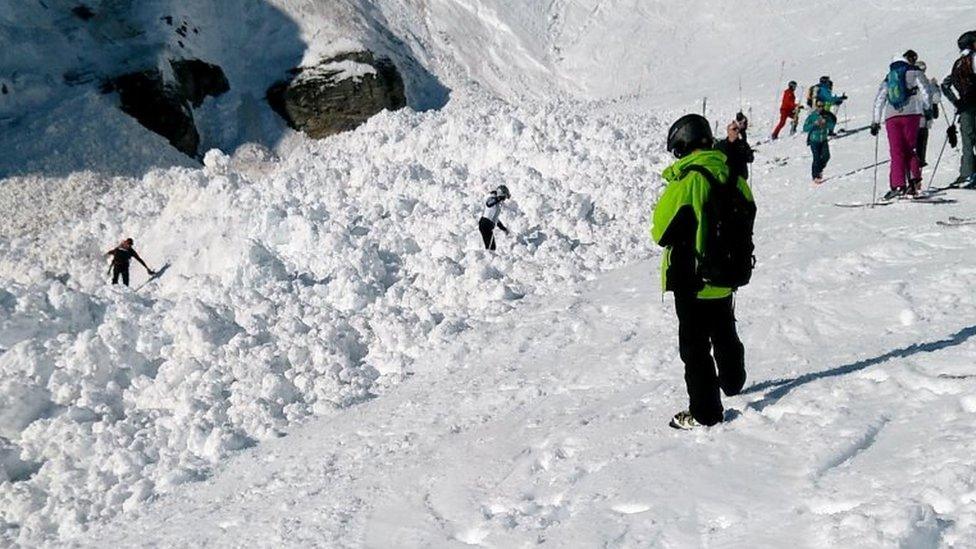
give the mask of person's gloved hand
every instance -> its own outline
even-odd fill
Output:
[[[870,127],[870,132],[872,136],[876,136],[879,134],[880,128],[880,124],[878,123],[872,123]]]
[[[932,120],[934,117],[933,113],[931,109],[924,109],[923,111],[923,115],[925,120],[928,121]]]
[[[932,107],[932,114],[933,114],[932,118],[934,119],[938,119],[939,117],[939,105],[935,103]]]
[[[955,124],[951,124],[947,129],[947,140],[949,144],[952,148],[956,148],[958,143],[958,137],[957,130]]]

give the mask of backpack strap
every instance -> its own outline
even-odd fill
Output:
[[[684,168],[684,169],[681,173],[681,179],[684,179],[690,172],[694,172],[700,174],[707,180],[711,187],[713,187],[724,184],[726,182],[720,181],[710,170],[700,165],[692,164]]]

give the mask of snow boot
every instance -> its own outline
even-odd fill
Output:
[[[674,415],[669,424],[670,427],[681,430],[690,430],[703,427],[692,415],[687,409]]]
[[[922,187],[922,179],[910,179],[908,186],[905,192],[910,195],[915,196],[919,195]]]
[[[892,188],[883,196],[883,200],[889,201],[897,199],[905,193],[905,188]]]

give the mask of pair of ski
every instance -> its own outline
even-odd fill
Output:
[[[841,207],[852,208],[883,206],[899,203],[938,204],[949,204],[956,203],[957,199],[948,198],[940,195],[945,191],[934,190],[923,191],[917,195],[905,195],[887,200],[883,198],[870,202],[835,203],[835,206]]]
[[[976,218],[970,217],[971,218],[966,218],[951,216],[946,220],[942,220],[936,221],[937,225],[944,226],[959,226],[976,225]]]

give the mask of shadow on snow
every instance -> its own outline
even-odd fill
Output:
[[[961,330],[945,339],[909,345],[869,359],[865,359],[826,370],[801,375],[794,378],[771,380],[755,384],[744,390],[742,394],[758,393],[771,388],[760,400],[749,403],[746,407],[760,411],[777,402],[796,388],[814,381],[849,374],[898,358],[905,358],[921,353],[933,352],[960,345],[976,335],[976,326],[971,326]]]

